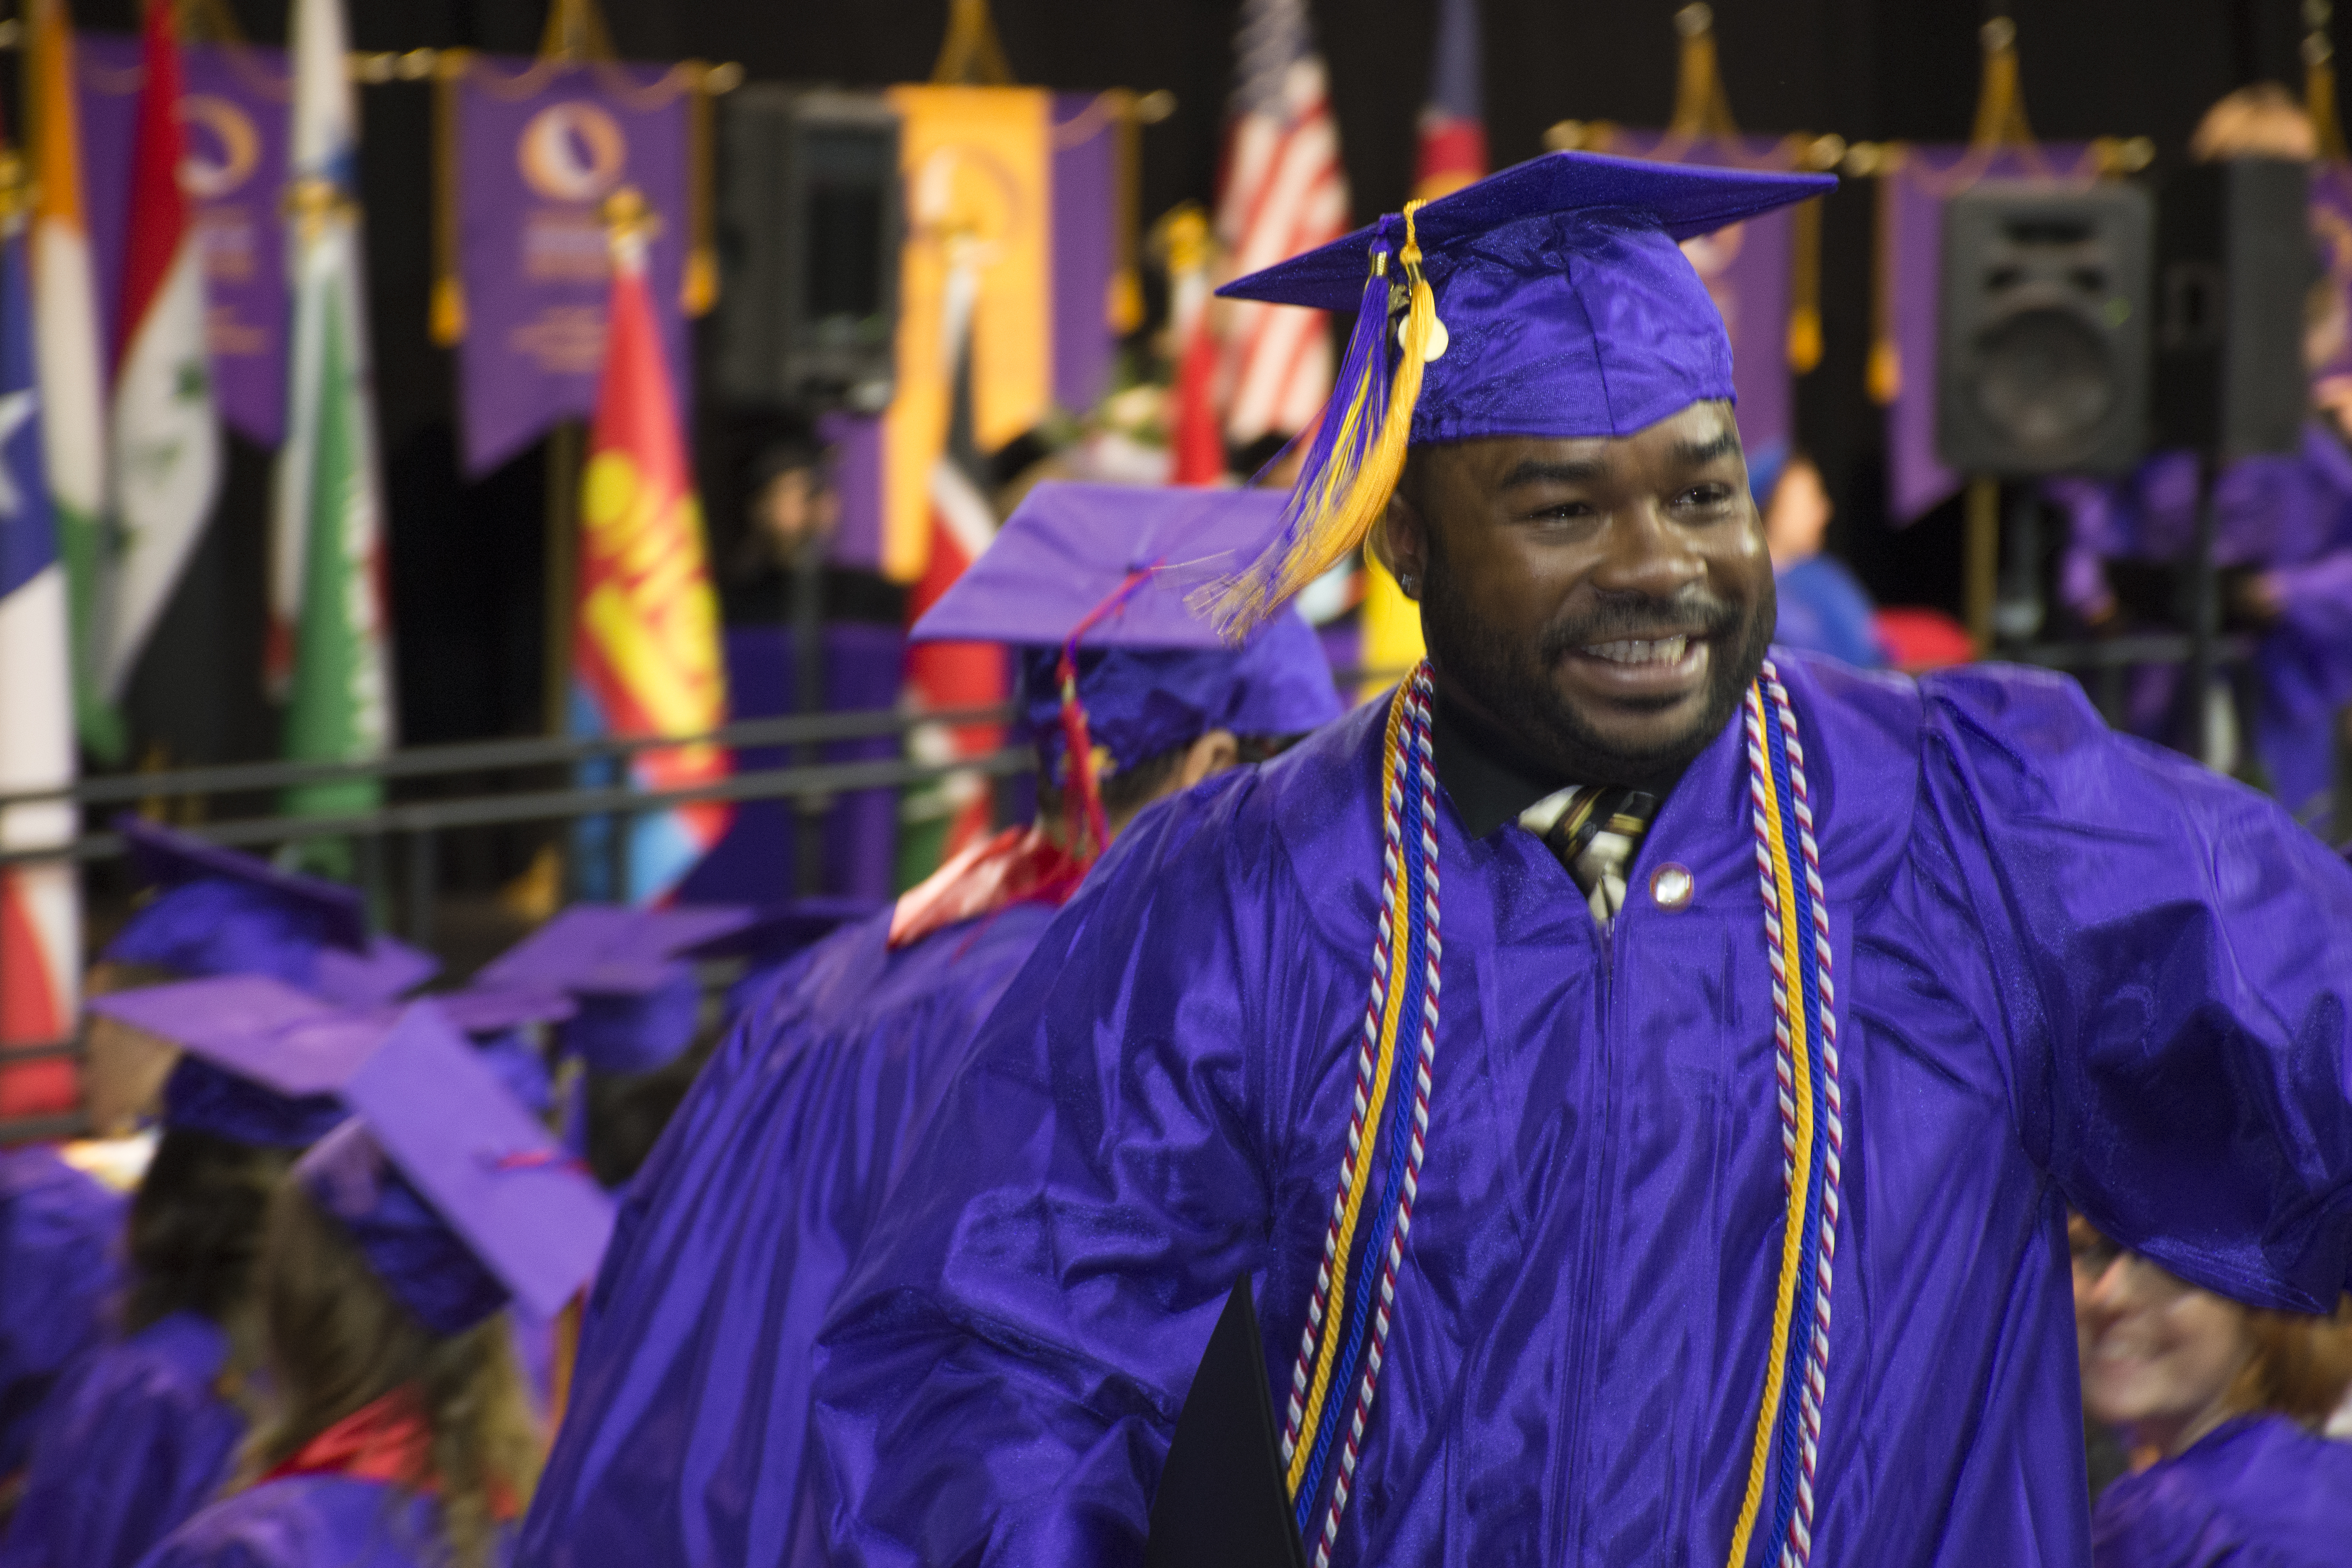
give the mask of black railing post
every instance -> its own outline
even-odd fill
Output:
[[[420,826],[407,834],[407,854],[406,922],[410,942],[420,948],[429,948],[433,941],[437,888],[437,842],[433,829]]]

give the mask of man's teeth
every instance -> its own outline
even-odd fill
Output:
[[[1587,646],[1583,651],[1592,657],[1628,665],[1678,663],[1685,658],[1690,639],[1686,635],[1660,639],[1628,639]]]

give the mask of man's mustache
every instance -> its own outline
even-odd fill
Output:
[[[1714,595],[1701,593],[1664,599],[1644,595],[1614,595],[1596,605],[1560,619],[1545,627],[1539,647],[1546,664],[1553,663],[1580,649],[1604,643],[1624,640],[1659,640],[1678,636],[1717,638],[1739,630],[1746,615],[1741,608]]]

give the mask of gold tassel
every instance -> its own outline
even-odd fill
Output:
[[[1805,375],[1818,366],[1822,353],[1822,333],[1819,290],[1819,269],[1821,237],[1821,200],[1817,197],[1798,205],[1791,217],[1790,308],[1786,349],[1787,363],[1793,373]]]
[[[470,62],[470,51],[454,48],[441,51],[436,62],[435,90],[435,276],[430,297],[429,334],[434,344],[448,348],[462,341],[467,331],[467,308],[459,272],[458,195],[458,92]]]
[[[1209,616],[1230,640],[1237,640],[1362,542],[1389,503],[1402,469],[1429,342],[1436,321],[1433,292],[1424,277],[1414,221],[1421,201],[1411,201],[1402,209],[1406,237],[1396,257],[1404,276],[1409,309],[1399,333],[1399,357],[1384,412],[1369,407],[1369,379],[1353,388],[1327,468],[1300,481],[1308,486],[1295,537],[1276,559],[1256,562],[1229,584],[1210,593]],[[1348,459],[1368,418],[1377,416],[1382,419],[1370,448],[1358,464]]]
[[[691,85],[688,108],[689,163],[688,194],[689,246],[681,282],[681,308],[689,318],[706,315],[717,301],[719,288],[712,216],[712,81],[718,71],[700,61],[688,61],[686,68]]]
[[[2324,160],[2341,162],[2347,159],[2347,151],[2337,107],[2337,90],[2331,42],[2325,29],[2326,13],[2306,5],[2307,20],[2315,24],[2304,40],[2303,54],[2305,64],[2305,109],[2315,132],[2319,155]]]
[[[1107,96],[1112,107],[1112,132],[1114,136],[1115,200],[1113,221],[1114,267],[1105,304],[1108,325],[1121,339],[1136,331],[1144,320],[1144,302],[1137,256],[1137,236],[1139,221],[1139,123],[1144,110],[1137,95],[1124,89],[1115,89]]]
[[[1893,270],[1894,193],[1885,177],[1900,167],[1900,150],[1891,145],[1881,150],[1874,168],[1881,177],[1874,195],[1876,202],[1874,254],[1873,336],[1866,366],[1866,389],[1874,403],[1890,406],[1901,393],[1902,373],[1893,319],[1895,279]]]

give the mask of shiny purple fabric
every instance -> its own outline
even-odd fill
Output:
[[[430,1331],[445,1337],[461,1333],[501,1310],[511,1297],[508,1287],[394,1163],[362,1121],[354,1116],[323,1137],[291,1173],[323,1211],[340,1222],[386,1289]]]
[[[1914,681],[1783,655],[1780,665],[1802,730],[1837,967],[1844,1112],[1843,1204],[1811,1560],[1815,1566],[2080,1563],[2089,1548],[2065,1210],[2178,1274],[2247,1300],[2308,1310],[2334,1301],[2352,1271],[2352,871],[2264,798],[2106,729],[2063,679],[1980,666]],[[1274,1387],[1286,1388],[1349,1123],[1379,891],[1377,704],[1257,770],[1217,780],[1139,820],[1046,932],[923,1134],[821,1334],[807,1502],[840,1564],[1133,1563],[1174,1417],[1234,1278],[1252,1277]],[[1469,841],[1449,804],[1437,813],[1445,952],[1428,1145],[1378,1399],[1338,1564],[1709,1563],[1721,1560],[1739,1505],[1766,1356],[1783,1210],[1772,1021],[1743,747],[1728,727],[1668,796],[1632,868],[1636,895],[1605,937],[1559,862],[1515,825]],[[1665,910],[1641,890],[1670,861],[1692,873],[1688,907]]]
[[[119,1247],[128,1201],[42,1145],[0,1150],[0,1478],[11,1475],[25,1464],[38,1417],[54,1384],[75,1357],[97,1342],[121,1273]]]
[[[2217,563],[2266,569],[2281,599],[2283,616],[2259,641],[2254,666],[2258,684],[2253,742],[2283,802],[2324,837],[2342,830],[2332,823],[2336,712],[2352,699],[2352,452],[2320,423],[2312,422],[2295,455],[2245,459],[2229,468],[2217,485]],[[2130,478],[2108,484],[2070,479],[2052,486],[2052,494],[2071,515],[2072,530],[2061,573],[2061,595],[2077,614],[2095,609],[2106,598],[2104,560],[2184,561],[2193,545],[2198,489],[2198,460],[2189,453],[2170,452],[2153,458]],[[2177,677],[2169,670],[2150,670],[2135,682],[2133,729],[2160,736],[2168,722]]]
[[[182,1311],[90,1353],[60,1384],[40,1430],[25,1492],[0,1546],[0,1563],[9,1568],[132,1568],[164,1534],[196,1512],[230,1479],[245,1418],[214,1389],[228,1352],[220,1328],[196,1314]]]
[[[2113,1482],[2095,1506],[2092,1556],[2096,1568],[2335,1568],[2352,1559],[2352,1445],[2326,1440],[2275,1415],[2231,1421],[2173,1458]]]
[[[243,973],[268,975],[344,1006],[367,1007],[392,1001],[436,973],[439,961],[394,938],[378,935],[358,952],[339,946],[335,922],[313,906],[263,885],[226,877],[207,877],[167,888],[139,910],[101,955],[111,963],[153,964],[189,978]]]
[[[213,1504],[166,1538],[141,1568],[437,1568],[448,1560],[434,1501],[380,1482],[318,1473],[275,1479]],[[511,1531],[501,1530],[492,1546],[492,1568],[503,1568],[514,1559]]]
[[[628,1194],[588,1311],[567,1415],[523,1530],[522,1561],[546,1568],[759,1568],[794,1560],[795,1511],[815,1330],[887,1185],[978,1026],[1053,917],[1049,907],[1023,903],[889,951],[887,911],[836,932],[791,963],[706,1068]]]

